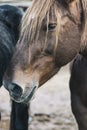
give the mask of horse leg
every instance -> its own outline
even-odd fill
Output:
[[[87,130],[87,59],[80,55],[78,55],[74,61],[72,65],[71,72],[70,85],[71,99],[71,103],[72,111],[75,117],[78,124],[78,126],[79,130]]]
[[[28,111],[29,105],[20,103],[15,103],[17,102],[12,101],[12,109],[11,113],[10,126],[10,130],[28,130],[28,119],[29,115],[28,117]]]

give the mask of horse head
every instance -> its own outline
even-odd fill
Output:
[[[70,62],[76,55],[85,45],[87,37],[86,29],[87,27],[87,4],[86,0],[42,0],[44,1],[38,0],[34,0],[33,4],[32,5],[26,12],[22,20],[21,32],[19,40],[16,47],[16,51],[15,52],[8,68],[5,74],[4,79],[4,84],[8,89],[10,93],[12,99],[18,102],[28,103],[32,98],[37,88],[39,87],[46,82],[53,76],[57,73],[60,68]]]

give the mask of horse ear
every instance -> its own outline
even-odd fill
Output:
[[[83,25],[83,31],[81,41],[81,49],[84,49],[87,45],[87,0],[81,0],[82,2],[83,16],[83,22],[84,20]]]

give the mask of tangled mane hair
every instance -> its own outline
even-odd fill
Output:
[[[55,0],[34,0],[32,6],[28,8],[22,20],[21,36],[20,40],[27,42],[29,45],[33,43],[33,41],[39,40],[38,39],[39,35],[41,27],[42,27],[42,24],[45,17],[46,17],[47,21],[47,26],[48,28],[49,20],[49,15],[50,11],[54,13],[56,17],[57,23],[56,33],[55,34],[56,42],[54,46],[56,50],[58,43],[58,37],[60,29],[60,26],[61,20],[60,16],[58,12],[57,2],[59,1]],[[81,49],[83,50],[85,47],[87,43],[87,0],[79,0],[81,4],[83,17],[82,15],[83,19],[83,30],[81,40]],[[47,29],[44,45],[46,45],[48,30],[49,29]],[[67,2],[70,1],[75,1],[73,0],[63,0]]]
[[[23,39],[21,40],[26,39],[26,41],[29,45],[33,43],[31,42],[38,40],[39,35],[41,27],[42,27],[42,24],[45,17],[47,21],[46,25],[47,23],[47,29],[45,39],[44,45],[46,45],[48,30],[49,19],[50,15],[50,10],[52,14],[53,12],[56,18],[57,23],[57,27],[55,35],[56,40],[55,47],[56,49],[57,47],[58,39],[58,35],[60,28],[60,17],[58,11],[57,5],[57,1],[55,0],[34,0],[34,2],[33,2],[31,7],[27,9],[27,10],[22,20],[22,23],[21,36]]]

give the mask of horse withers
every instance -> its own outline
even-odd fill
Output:
[[[15,101],[21,103],[28,103],[32,98],[37,88],[39,87],[47,81],[54,75],[58,72],[60,68],[70,62],[77,54],[80,50],[84,50],[86,44],[87,36],[86,30],[87,28],[87,1],[85,0],[42,0],[44,1],[38,0],[34,0],[33,4],[32,5],[26,12],[22,21],[22,25],[20,37],[18,42],[16,48],[17,51],[15,52],[8,68],[5,74],[4,79],[4,85],[8,90],[10,93],[11,98]]]
[[[13,54],[16,50],[15,49],[16,44],[19,37],[20,29],[20,25],[23,14],[23,12],[17,7],[9,5],[0,5],[0,86],[2,86],[3,81],[3,77],[7,67],[10,61]],[[10,129],[13,130],[27,130],[28,128],[28,106],[23,104],[17,104],[16,102],[12,101],[12,107],[11,116],[11,120]]]

